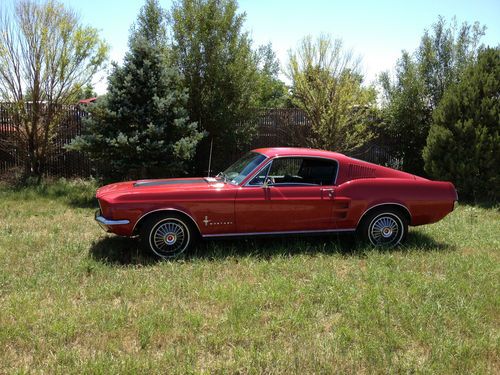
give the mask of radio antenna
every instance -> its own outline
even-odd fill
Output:
[[[209,156],[208,173],[208,177],[210,177],[211,171],[211,161],[212,157],[213,141],[213,137],[211,138],[210,151]]]

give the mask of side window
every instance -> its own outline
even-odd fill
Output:
[[[286,185],[290,186],[311,185],[333,185],[336,177],[337,169],[337,162],[333,160],[314,158],[308,158],[292,157],[288,158],[277,158],[261,170],[257,174],[248,184],[252,186],[262,186],[267,176],[272,180],[274,185]]]
[[[332,160],[315,158],[278,158],[273,161],[268,175],[273,179],[276,185],[333,185],[337,171],[337,162]]]
[[[302,158],[277,158],[273,160],[272,165],[269,172],[269,177],[273,179],[275,184],[286,184],[303,183],[302,179],[299,174],[300,170],[303,160]]]
[[[325,159],[306,158],[302,160],[302,164],[300,168],[299,175],[303,180],[304,182],[317,185],[333,185],[335,181],[338,166],[336,161]]]

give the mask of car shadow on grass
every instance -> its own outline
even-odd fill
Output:
[[[357,241],[353,235],[344,235],[318,236],[243,238],[238,238],[200,241],[191,252],[173,261],[218,260],[233,258],[253,257],[260,259],[268,259],[278,256],[291,256],[303,254],[314,255],[323,254],[328,255],[339,254],[343,256],[358,257],[365,257],[368,252],[373,251],[372,247]],[[106,264],[120,266],[148,266],[158,263],[158,258],[152,254],[142,249],[137,238],[128,238],[113,236],[106,236],[92,245],[89,252],[90,257],[95,260]],[[419,232],[410,232],[405,244],[394,248],[377,249],[381,252],[405,252],[414,250],[433,251],[454,251],[454,246],[439,242],[426,234]]]
[[[94,260],[105,264],[119,266],[131,266],[140,265],[145,266],[152,265],[158,262],[158,259],[148,252],[144,251],[141,247],[137,238],[129,238],[109,235],[98,240],[93,243],[90,248],[89,253],[90,258]]]
[[[434,238],[424,233],[410,230],[406,240],[403,245],[398,248],[404,251],[405,250],[409,250],[416,249],[430,251],[452,251],[456,250],[455,245],[438,241]]]

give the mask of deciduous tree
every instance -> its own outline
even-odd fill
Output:
[[[180,0],[173,4],[171,12],[173,23],[173,40],[176,62],[184,78],[184,82],[188,90],[188,111],[192,120],[197,121],[200,131],[206,131],[208,136],[200,148],[197,157],[198,172],[202,172],[207,162],[210,142],[213,138],[215,148],[213,164],[217,170],[227,164],[226,154],[238,148],[243,149],[250,139],[254,129],[250,121],[255,114],[256,99],[258,91],[258,73],[255,55],[251,48],[251,42],[247,32],[243,31],[245,13],[239,13],[236,0]]]
[[[14,133],[16,145],[20,151],[28,174],[41,177],[52,145],[52,140],[68,104],[74,104],[82,87],[90,83],[93,76],[103,65],[106,59],[108,48],[95,28],[82,26],[78,16],[60,2],[53,0],[43,1],[17,0],[12,8],[2,7],[0,14],[0,97],[4,102],[8,102],[13,113],[12,117],[18,130]]]
[[[278,77],[281,70],[279,61],[272,47],[271,43],[260,46],[256,52],[256,58],[258,69],[258,91],[256,101],[256,108],[283,108],[291,105],[287,87],[283,81]]]
[[[464,23],[459,27],[455,19],[448,24],[444,18],[440,17],[432,26],[430,30],[425,30],[418,49],[412,54],[404,50],[396,66],[395,76],[391,77],[387,72],[382,74],[380,79],[385,101],[383,108],[385,129],[393,141],[395,154],[403,160],[403,169],[411,173],[424,174],[424,162],[422,158],[422,150],[425,145],[429,130],[434,109],[438,106],[444,92],[448,86],[459,81],[461,74],[466,66],[475,60],[479,46],[480,39],[485,34],[485,28],[476,23],[472,24]]]
[[[354,57],[352,53],[344,48],[341,40],[332,40],[329,36],[322,35],[316,40],[309,36],[303,39],[295,51],[290,51],[287,73],[292,82],[292,100],[297,106],[305,111],[311,122],[314,136],[309,140],[312,146],[342,152],[352,151],[366,143],[373,136],[369,125],[376,98],[375,89],[362,87],[362,77],[359,71],[359,60]]]

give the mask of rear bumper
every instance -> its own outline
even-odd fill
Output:
[[[97,210],[95,213],[95,219],[98,223],[104,230],[108,232],[111,231],[111,226],[120,225],[126,225],[130,223],[130,221],[125,219],[123,220],[113,220],[107,219],[101,215],[101,211]]]

